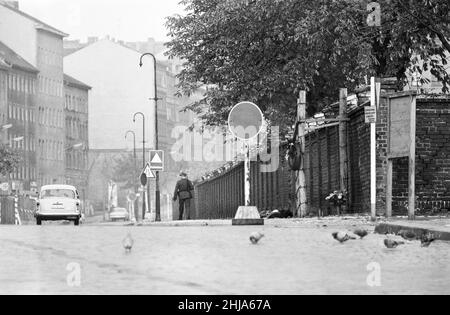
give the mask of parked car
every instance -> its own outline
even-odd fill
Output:
[[[124,208],[120,208],[116,207],[117,208],[113,208],[109,215],[111,221],[115,221],[120,220],[126,221],[129,220],[129,215],[128,211]]]
[[[62,220],[73,221],[75,225],[79,225],[81,217],[80,201],[78,191],[74,186],[64,185],[46,185],[41,188],[36,206],[35,216],[37,225],[41,225],[43,221],[57,221]]]

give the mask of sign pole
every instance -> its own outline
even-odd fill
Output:
[[[371,194],[370,193],[371,204],[371,220],[376,222],[376,123],[371,122],[370,127],[370,151],[371,163],[370,161],[371,169],[371,176],[370,174],[371,182],[370,188]],[[376,82],[375,77],[371,77],[371,84],[370,97],[371,107],[376,107]]]
[[[233,107],[229,114],[228,123],[231,134],[235,137],[243,141],[245,151],[244,174],[244,205],[239,207],[234,219],[232,221],[232,225],[263,225],[265,220],[260,217],[259,211],[256,206],[251,206],[251,177],[250,140],[256,138],[257,138],[263,127],[264,116],[258,106],[250,102],[241,102]]]
[[[408,192],[408,216],[409,220],[415,220],[415,198],[416,194],[415,185],[415,174],[416,156],[415,158],[416,150],[416,96],[412,100],[410,116],[410,136],[409,141],[410,141],[409,164],[409,168],[408,170],[409,174],[408,179],[409,177]]]
[[[308,214],[307,204],[306,185],[306,181],[304,165],[304,159],[306,148],[305,135],[306,103],[306,90],[300,91],[297,107],[297,124],[299,124],[297,141],[300,141],[301,149],[301,157],[302,155],[300,171],[298,173],[298,178],[296,184],[297,200],[296,211],[295,215],[299,217],[304,217]]]
[[[245,155],[246,153],[245,160],[245,164],[244,168],[245,176],[245,203],[246,207],[251,205],[250,192],[251,183],[250,174],[251,169],[250,160],[250,146],[248,141],[246,141],[245,144]]]

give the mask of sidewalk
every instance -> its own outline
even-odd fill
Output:
[[[264,226],[278,228],[321,228],[325,227],[348,228],[359,226],[371,227],[375,228],[376,223],[370,221],[370,216],[343,216],[339,217],[333,216],[332,217],[316,218],[318,217],[308,218],[275,219],[264,219]],[[232,219],[225,219],[223,220],[206,220],[172,221],[154,222],[149,220],[145,220],[142,225],[143,226],[183,227],[196,226],[232,226]]]
[[[356,216],[335,216],[319,218],[302,218],[280,219],[265,219],[264,223],[264,227],[271,228],[315,228],[348,229],[350,230],[356,227],[360,227],[379,234],[396,234],[401,230],[410,230],[419,236],[424,233],[431,232],[435,235],[436,239],[450,241],[450,217],[419,217],[414,221],[410,221],[404,217],[400,217],[389,219],[382,217],[377,218],[377,222],[372,222],[369,216],[364,215]],[[232,226],[231,219],[226,220],[201,220],[179,221],[152,222],[148,220],[144,221],[142,226],[165,227],[180,227],[219,226]]]
[[[402,218],[393,218],[383,223],[378,224],[375,229],[375,233],[382,234],[397,234],[401,230],[405,230],[414,232],[415,234],[419,236],[425,233],[433,233],[436,239],[446,241],[450,241],[450,217],[419,217],[412,221]]]

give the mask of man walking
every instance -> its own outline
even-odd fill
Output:
[[[176,201],[178,198],[179,202],[179,220],[183,220],[183,213],[186,208],[187,219],[190,220],[190,202],[193,197],[192,193],[194,189],[192,182],[188,179],[187,174],[181,171],[180,175],[181,179],[177,183],[175,188],[173,200]]]

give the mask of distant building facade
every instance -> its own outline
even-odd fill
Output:
[[[97,203],[100,207],[104,207],[108,181],[111,180],[111,172],[114,165],[114,161],[130,153],[133,148],[133,142],[131,138],[125,139],[125,133],[129,130],[135,131],[139,169],[142,164],[142,119],[139,115],[133,124],[133,113],[142,112],[145,116],[146,160],[148,160],[148,150],[154,148],[153,144],[154,130],[150,120],[151,111],[154,103],[149,99],[154,97],[154,83],[153,62],[151,58],[145,57],[143,68],[139,68],[139,61],[142,53],[116,41],[104,39],[86,46],[64,57],[65,71],[69,74],[91,86],[89,118],[89,131],[90,161],[94,166],[90,173],[98,175],[90,176],[89,191],[98,198]],[[158,94],[158,129],[159,149],[165,150],[165,171],[160,173],[162,200],[163,207],[169,208],[171,202],[169,196],[173,191],[179,172],[189,168],[188,163],[182,163],[173,160],[170,153],[177,139],[172,138],[172,132],[176,126],[186,126],[186,130],[192,123],[194,116],[191,112],[180,111],[193,100],[186,97],[181,98],[175,97],[176,89],[176,77],[170,64],[165,60],[161,62],[157,59],[157,71],[156,75]],[[151,208],[154,208],[154,181],[150,181],[151,185]]]
[[[72,77],[64,74],[64,83],[65,105],[64,109],[65,125],[65,171],[66,183],[74,186],[78,188],[83,200],[88,200],[88,175],[89,165],[88,154],[89,146],[88,133],[89,91],[91,87]]]
[[[11,147],[19,152],[22,159],[18,168],[11,174],[9,179],[1,179],[12,184],[10,189],[25,192],[35,191],[37,187],[37,161],[36,154],[37,122],[36,110],[37,102],[37,86],[38,70],[18,55],[2,42],[0,42],[0,124],[3,143]]]
[[[36,108],[31,115],[36,122],[36,132],[33,144],[36,151],[37,166],[36,177],[39,185],[56,183],[65,181],[65,160],[64,148],[65,142],[63,68],[63,38],[68,35],[31,16],[19,10],[17,2],[11,3],[0,1],[0,37],[3,43],[9,47],[39,71],[35,88],[36,98]]]

